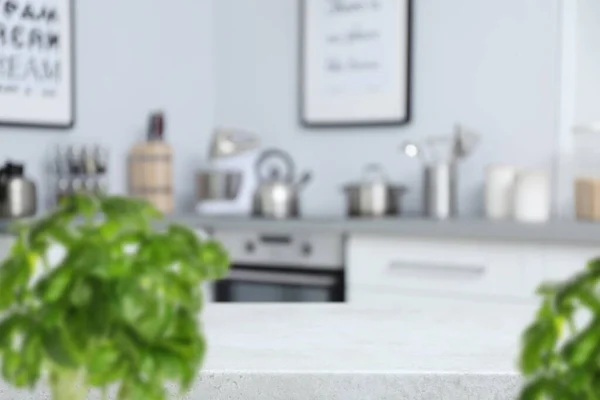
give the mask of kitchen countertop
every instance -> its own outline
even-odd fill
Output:
[[[409,302],[401,307],[371,308],[343,305],[276,305],[208,304],[203,316],[208,342],[208,351],[203,371],[189,398],[243,400],[305,400],[330,399],[361,400],[372,399],[451,400],[475,399],[480,400],[513,400],[522,382],[515,368],[520,333],[533,317],[534,310],[531,306],[490,304],[482,305],[454,300],[441,302]],[[31,397],[0,387],[0,399],[42,398],[43,389]]]
[[[277,221],[246,217],[205,217],[197,215],[171,217],[170,219],[200,228],[247,230],[269,232],[325,232],[368,235],[375,235],[438,239],[465,239],[502,241],[600,245],[600,223],[584,222],[568,220],[555,220],[547,223],[535,224],[526,224],[509,221],[496,222],[483,219],[460,219],[441,221],[419,218],[350,219],[341,217],[307,218]]]
[[[534,224],[527,224],[508,221],[491,221],[483,219],[469,218],[440,221],[414,217],[370,219],[372,218],[352,219],[341,217],[313,217],[285,220],[274,220],[246,217],[216,216],[201,216],[196,214],[172,215],[166,220],[184,224],[197,229],[246,230],[273,233],[313,232],[384,236],[436,239],[451,239],[550,243],[548,244],[600,245],[600,223],[584,222],[569,220],[554,220],[546,223]],[[10,235],[9,231],[10,221],[0,220],[0,235]]]

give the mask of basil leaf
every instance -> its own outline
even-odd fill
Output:
[[[104,342],[93,347],[87,355],[86,361],[88,378],[95,386],[105,386],[114,382],[124,374],[125,370],[125,364],[122,359],[122,354],[116,346],[110,342]]]
[[[43,333],[42,341],[43,347],[47,355],[53,362],[62,367],[71,368],[76,368],[78,365],[78,355],[74,344],[64,329],[55,328],[55,329],[48,330]]]
[[[525,385],[520,395],[519,400],[542,400],[545,394],[551,387],[551,383],[547,378],[542,377],[531,381]]]

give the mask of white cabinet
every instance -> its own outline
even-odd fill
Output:
[[[214,293],[213,288],[213,282],[203,282],[202,285],[203,296],[205,304],[207,304],[213,302],[214,295],[212,294]],[[210,238],[210,236],[205,230],[197,229],[195,231],[198,236],[201,240],[206,240]]]
[[[202,284],[202,292],[205,304],[213,302],[213,283],[211,282],[205,282],[203,283]]]
[[[477,243],[472,241],[394,238],[374,236],[353,236],[348,240],[347,253],[347,283],[349,302],[369,302],[369,293],[373,302],[390,302],[390,296],[410,296],[417,295],[433,297],[484,299],[501,299],[521,301],[529,301],[533,299],[535,289],[542,279],[544,268],[538,247],[515,244],[491,243]]]
[[[10,251],[15,240],[14,236],[8,235],[0,235],[0,261],[5,259],[8,255]]]
[[[205,240],[210,238],[210,236],[205,230],[199,229],[195,229],[195,232],[201,240]]]
[[[582,271],[590,260],[600,257],[600,246],[582,245],[564,245],[558,246],[544,245],[542,249],[543,261],[545,268],[544,280],[563,280],[571,277],[579,271]]]

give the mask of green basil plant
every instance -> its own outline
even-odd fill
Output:
[[[585,270],[566,281],[557,283],[546,283],[537,290],[544,299],[535,319],[525,331],[522,338],[523,343],[520,358],[520,368],[527,381],[520,395],[520,400],[600,400],[600,258],[589,262]]]
[[[167,397],[167,387],[178,387],[181,394],[189,389],[199,373],[206,346],[199,319],[203,298],[202,281],[224,277],[229,265],[228,256],[218,242],[200,239],[193,231],[183,225],[160,223],[160,213],[146,202],[123,197],[97,197],[85,195],[74,195],[66,200],[52,213],[38,220],[21,223],[15,228],[16,240],[7,258],[0,267],[0,356],[3,380],[18,388],[33,389],[41,382],[48,384],[54,400],[84,400],[91,389],[98,388],[106,398],[109,387],[122,400],[161,400]]]

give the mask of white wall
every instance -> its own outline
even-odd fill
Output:
[[[454,123],[459,121],[482,132],[484,137],[482,146],[472,158],[461,167],[461,209],[464,214],[478,214],[482,207],[480,193],[484,167],[491,163],[514,163],[522,166],[552,168],[555,162],[558,133],[559,72],[559,0],[415,0],[414,119],[410,127],[306,131],[297,124],[297,39],[298,17],[296,0],[218,0],[215,5],[215,31],[217,91],[216,120],[218,124],[235,125],[260,132],[266,144],[288,148],[301,168],[311,168],[317,177],[306,191],[303,205],[307,214],[342,213],[343,201],[339,187],[345,182],[359,179],[362,166],[376,160],[384,165],[393,179],[403,181],[410,185],[409,210],[420,210],[420,165],[402,158],[395,149],[404,139],[449,133]]]
[[[562,68],[561,115],[559,149],[560,160],[559,181],[560,185],[557,194],[558,208],[562,217],[572,217],[574,213],[573,184],[573,177],[577,173],[583,156],[589,164],[589,157],[598,153],[600,149],[594,148],[590,151],[590,146],[597,147],[600,143],[598,139],[590,136],[580,137],[580,142],[576,143],[573,133],[573,127],[600,121],[600,3],[596,0],[562,0],[561,27],[562,44],[561,59]],[[587,149],[584,154],[578,153],[582,149]]]
[[[167,117],[166,137],[175,149],[175,188],[178,205],[182,208],[190,204],[193,193],[193,169],[198,166],[205,152],[213,122],[213,17],[212,0],[128,0],[76,1],[77,119],[75,128],[71,131],[36,130],[0,127],[0,160],[7,158],[24,161],[29,172],[44,190],[44,173],[43,158],[54,143],[100,138],[108,144],[112,152],[110,168],[111,189],[116,192],[125,191],[126,155],[129,147],[143,136],[149,111],[163,108]]]
[[[577,124],[595,121],[600,121],[600,1],[596,0],[579,0],[578,23],[577,54],[577,87],[575,121]]]
[[[561,0],[560,21],[560,103],[558,127],[559,133],[557,144],[557,162],[555,166],[555,209],[557,216],[561,218],[570,219],[574,218],[573,177],[574,168],[573,161],[573,128],[576,113],[578,54],[579,23],[578,18],[578,1],[566,0]]]

